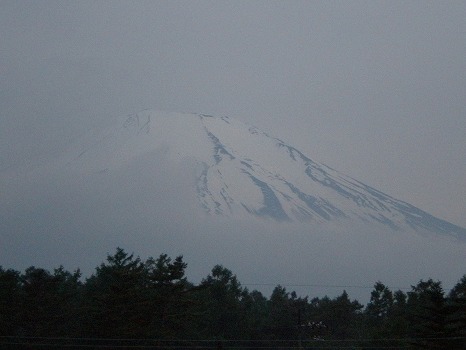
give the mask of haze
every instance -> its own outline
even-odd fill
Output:
[[[149,109],[234,116],[288,142],[312,157],[361,181],[453,223],[465,227],[466,169],[466,21],[466,3],[457,1],[354,1],[348,2],[326,1],[148,1],[126,2],[0,1],[0,105],[1,265],[21,268],[31,265],[85,267],[89,271],[119,244],[144,256],[162,253],[185,254],[197,277],[208,274],[207,266],[222,263],[236,271],[242,281],[303,283],[289,275],[295,265],[307,270],[311,260],[301,261],[305,247],[312,246],[319,266],[330,266],[313,276],[324,284],[344,284],[359,280],[338,278],[344,263],[332,264],[317,253],[326,247],[336,254],[341,251],[321,240],[313,245],[306,236],[289,243],[288,234],[300,235],[301,230],[289,228],[281,236],[279,229],[246,226],[238,239],[231,238],[237,223],[210,223],[190,218],[191,206],[178,206],[164,190],[154,189],[153,194],[165,199],[159,211],[145,223],[135,219],[145,217],[143,209],[131,206],[131,216],[125,223],[117,222],[129,205],[117,204],[124,194],[102,200],[92,189],[76,190],[83,184],[68,184],[64,178],[53,184],[41,177],[25,176],[36,166],[52,160],[89,129],[109,124],[115,117]],[[464,269],[461,249],[444,241],[441,248],[412,242],[404,248],[417,268],[429,270],[440,279],[456,282]],[[402,266],[385,266],[383,258],[360,278],[364,285],[386,277],[394,283],[412,284],[430,271],[413,271],[402,277]],[[243,279],[241,273],[252,270],[259,259],[262,265],[272,264],[276,279],[256,272]],[[274,231],[262,258],[254,260],[254,251],[267,241],[261,233]],[[362,251],[347,253],[346,260],[364,253],[360,242],[368,242],[363,233],[352,243]],[[232,247],[248,246],[240,263],[230,251]],[[180,170],[177,192],[190,182]],[[378,259],[374,258],[353,263],[366,267]],[[129,191],[119,184],[122,176],[109,186]],[[187,214],[181,218],[172,216],[175,208]],[[226,240],[215,236],[221,226]],[[161,176],[170,188],[172,176]],[[249,237],[244,232],[257,231]]]

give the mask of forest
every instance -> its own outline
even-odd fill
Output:
[[[260,292],[243,287],[233,272],[220,265],[214,266],[209,275],[196,284],[189,282],[185,274],[187,265],[182,256],[172,258],[165,254],[144,260],[118,247],[113,255],[109,255],[90,277],[84,278],[79,270],[68,272],[62,266],[52,271],[32,266],[21,272],[0,267],[0,349],[55,349],[68,348],[105,349],[366,349],[466,349],[466,275],[448,292],[444,291],[440,281],[421,280],[406,292],[400,290],[392,291],[380,281],[375,282],[367,306],[351,299],[345,290],[335,298],[300,296],[277,284],[269,298]]]

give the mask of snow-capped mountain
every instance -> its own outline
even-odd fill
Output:
[[[280,221],[330,222],[354,219],[385,225],[395,230],[416,229],[448,234],[461,238],[466,237],[466,229],[437,218],[405,202],[396,199],[335,170],[327,166],[314,161],[294,147],[251,126],[227,117],[216,117],[199,114],[187,114],[165,113],[149,110],[121,118],[117,125],[102,132],[88,134],[66,155],[68,166],[86,175],[97,174],[102,177],[121,167],[133,158],[156,151],[162,152],[175,162],[190,161],[197,165],[196,185],[193,189],[196,193],[200,205],[208,213],[232,216],[252,216]]]

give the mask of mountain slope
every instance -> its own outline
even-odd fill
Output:
[[[99,133],[91,133],[66,155],[68,167],[85,174],[105,174],[119,168],[135,157],[156,151],[163,152],[170,158],[178,162],[188,160],[196,164],[198,170],[195,189],[199,203],[207,213],[237,216],[252,216],[280,221],[329,222],[350,219],[385,225],[395,230],[412,229],[443,233],[462,238],[466,237],[466,230],[431,215],[405,202],[396,199],[322,164],[315,162],[294,147],[253,127],[227,117],[214,117],[205,115],[165,113],[148,110],[121,119],[116,126]]]

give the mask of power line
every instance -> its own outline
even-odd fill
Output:
[[[223,340],[215,339],[169,339],[147,338],[103,338],[81,337],[62,337],[18,336],[0,336],[0,338],[9,339],[41,340],[72,341],[116,341],[129,342],[133,341],[158,342],[181,342],[216,342],[220,341],[225,343],[232,342],[288,342],[299,341],[299,339],[221,339]],[[316,340],[314,339],[306,340],[306,342],[374,342],[403,341],[441,340],[466,340],[466,336],[454,336],[452,337],[420,337],[398,338],[382,338],[372,339],[368,338],[354,339],[322,339]]]
[[[68,344],[34,343],[0,343],[4,345],[24,345],[49,348],[53,347],[68,348],[133,348],[143,349],[146,348],[157,349],[161,348],[166,349],[179,349],[181,345],[176,346],[156,345],[98,345]],[[247,345],[243,346],[228,346],[228,349],[248,349],[252,347],[255,349],[302,349],[301,345],[293,346],[266,346]],[[358,349],[406,349],[410,347],[408,345],[402,346],[363,346],[357,345]],[[204,346],[194,345],[190,346],[182,345],[182,349],[214,349],[218,347],[215,344],[210,346]],[[354,349],[354,346],[318,346],[312,345],[316,349]]]
[[[366,285],[341,285],[319,284],[306,284],[286,283],[241,283],[242,286],[278,286],[278,285],[286,287],[301,287],[324,288],[345,288],[366,289],[373,289],[374,285],[370,286]],[[395,287],[395,289],[400,290],[409,290],[413,287]]]

